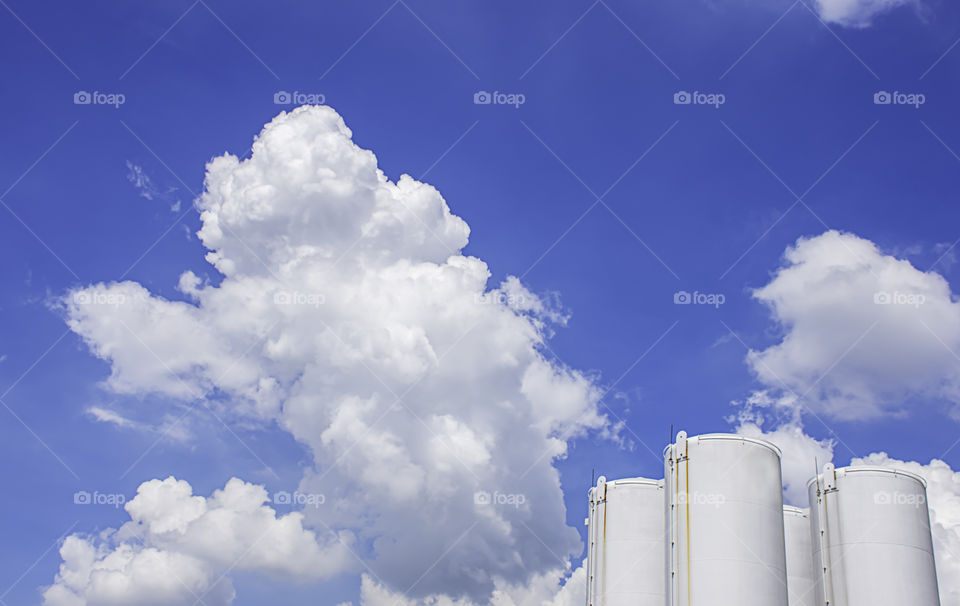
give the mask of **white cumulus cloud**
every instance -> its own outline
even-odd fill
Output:
[[[70,535],[59,549],[63,561],[54,583],[43,591],[44,606],[161,605],[204,603],[213,606],[230,604],[235,594],[228,573],[258,572],[282,579],[306,581],[328,577],[345,569],[351,561],[348,549],[353,538],[347,533],[322,537],[303,527],[303,515],[296,512],[279,517],[272,508],[263,504],[269,499],[264,488],[233,478],[209,497],[194,496],[190,484],[172,477],[142,483],[135,498],[124,506],[131,520],[116,530],[108,530],[96,536]]]
[[[754,297],[768,306],[783,335],[780,342],[761,351],[750,351],[747,363],[760,381],[770,388],[792,394],[802,405],[819,414],[846,420],[901,414],[919,402],[937,402],[954,408],[960,401],[960,368],[956,352],[960,352],[960,309],[946,280],[938,273],[921,271],[907,261],[883,254],[874,243],[852,234],[829,231],[819,236],[801,239],[785,252],[785,262],[768,284],[754,291]]]
[[[358,552],[389,591],[408,591],[412,598],[442,594],[484,601],[499,587],[518,584],[564,569],[566,559],[583,553],[577,530],[568,526],[555,459],[565,456],[570,441],[593,430],[607,436],[616,431],[597,409],[601,391],[593,378],[541,355],[541,344],[568,318],[552,297],[537,296],[512,276],[495,289],[487,286],[490,272],[483,260],[461,254],[470,231],[434,187],[404,174],[392,182],[378,167],[374,154],[357,146],[340,116],[328,107],[302,107],[278,116],[261,131],[247,160],[227,154],[208,163],[204,191],[196,202],[203,224],[198,234],[221,278],[215,285],[186,270],[179,279],[180,301],[158,296],[136,282],[94,284],[71,292],[62,300],[67,323],[111,369],[105,387],[120,394],[160,394],[178,402],[203,399],[229,419],[278,425],[311,450],[314,464],[301,480],[301,491],[326,495],[327,506],[306,510],[305,525],[355,533]],[[494,496],[488,504],[478,494]]]

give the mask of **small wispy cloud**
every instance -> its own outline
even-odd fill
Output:
[[[185,425],[172,418],[167,418],[157,425],[131,419],[124,416],[114,410],[98,406],[87,407],[86,413],[97,421],[111,424],[121,429],[129,430],[159,435],[163,438],[178,442],[187,442],[192,438],[192,434]]]
[[[860,28],[870,27],[875,18],[896,8],[906,6],[912,6],[919,9],[920,4],[919,0],[817,0],[816,5],[821,18],[825,21],[847,27]]]
[[[177,187],[169,187],[162,189],[156,185],[150,177],[141,166],[128,160],[126,164],[128,170],[127,175],[127,179],[134,187],[138,192],[141,197],[152,201],[156,200],[168,203],[171,212],[178,212],[181,207],[181,201],[174,193],[178,191]]]

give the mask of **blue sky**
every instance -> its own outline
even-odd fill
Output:
[[[406,173],[435,186],[472,231],[464,253],[484,259],[491,271],[490,287],[515,274],[534,293],[557,293],[571,319],[548,340],[549,355],[613,388],[604,401],[624,424],[623,443],[590,434],[571,441],[567,458],[557,460],[569,525],[580,529],[592,469],[611,477],[661,474],[661,464],[642,444],[659,453],[672,427],[694,433],[731,430],[731,403],[762,387],[745,361],[747,349],[765,350],[784,336],[769,308],[750,294],[772,280],[789,246],[832,229],[855,234],[922,271],[935,270],[958,289],[952,246],[957,239],[960,125],[957,121],[960,9],[942,0],[898,7],[857,28],[824,21],[811,2],[722,0],[638,5],[617,0],[539,5],[508,2],[453,4],[415,0],[314,5],[200,2],[76,5],[6,0],[0,13],[0,44],[3,48],[0,241],[0,400],[0,437],[8,497],[0,506],[0,591],[5,604],[36,604],[59,567],[58,544],[66,534],[116,527],[128,519],[122,508],[74,505],[77,490],[134,494],[142,481],[175,475],[206,496],[235,475],[273,491],[296,485],[312,462],[306,447],[275,425],[257,427],[198,414],[191,439],[145,448],[154,440],[140,431],[95,420],[89,408],[135,407],[139,422],[154,423],[171,403],[164,394],[117,394],[103,383],[111,371],[67,325],[54,300],[83,285],[129,279],[162,297],[184,301],[176,280],[188,268],[214,285],[223,278],[205,261],[193,199],[203,190],[204,165],[225,151],[246,158],[254,135],[286,106],[273,102],[278,91],[322,95],[352,130],[355,144],[373,151],[391,181]],[[805,421],[805,432],[818,439],[839,438],[838,462],[880,450],[899,460],[960,462],[956,421],[947,414],[951,402],[918,393],[905,415]],[[358,575],[291,586],[241,574],[235,604],[256,604],[276,594],[302,601],[322,587],[330,602],[357,600]],[[723,294],[720,307],[674,304],[677,291]],[[521,106],[473,103],[478,90],[524,95]],[[873,103],[877,91],[923,94],[922,106]],[[673,102],[677,91],[724,95],[720,107]],[[123,95],[123,105],[74,104],[77,91]]]

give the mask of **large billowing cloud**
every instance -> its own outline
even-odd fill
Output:
[[[44,591],[44,606],[90,606],[122,604],[132,606],[203,603],[212,606],[229,605],[235,594],[227,573],[256,571],[284,580],[313,580],[330,576],[345,569],[351,562],[349,551],[353,538],[348,532],[320,537],[303,527],[303,515],[297,512],[278,517],[273,509],[264,504],[268,497],[264,488],[234,478],[208,498],[193,495],[189,483],[171,478],[142,483],[135,498],[124,506],[132,519],[117,530],[110,530],[93,537],[72,534],[59,549],[63,562],[54,584]]]
[[[921,271],[906,261],[882,253],[874,243],[851,234],[829,231],[819,236],[801,239],[785,252],[786,264],[778,270],[769,283],[753,292],[755,297],[769,307],[783,334],[780,342],[764,350],[751,352],[747,362],[760,381],[770,388],[790,393],[799,399],[799,403],[819,414],[847,420],[903,413],[917,402],[936,402],[953,407],[960,403],[960,367],[956,352],[960,352],[960,303],[955,302],[947,281],[938,273]]]
[[[156,393],[181,402],[204,399],[229,421],[276,423],[309,448],[314,460],[299,489],[325,496],[325,506],[305,510],[308,527],[353,532],[357,551],[386,590],[416,597],[440,593],[485,601],[497,587],[518,585],[564,568],[567,559],[583,552],[577,531],[566,525],[560,480],[552,462],[565,455],[569,441],[590,431],[613,432],[598,410],[600,391],[592,378],[543,357],[540,346],[565,315],[548,299],[533,295],[514,277],[488,290],[489,269],[482,260],[461,254],[470,232],[465,222],[452,214],[436,188],[404,175],[393,183],[378,168],[374,154],[355,145],[340,115],[327,107],[302,107],[277,117],[262,130],[247,161],[226,154],[208,163],[204,191],[197,201],[203,226],[198,234],[222,280],[213,285],[187,270],[178,281],[183,301],[164,298],[133,282],[95,284],[72,292],[63,300],[67,322],[95,354],[110,364],[109,389],[126,394]]]
[[[875,17],[886,13],[898,7],[907,6],[919,6],[919,0],[816,0],[816,7],[822,19],[827,22],[850,27],[862,28],[871,25]]]

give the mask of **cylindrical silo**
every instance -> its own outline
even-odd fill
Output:
[[[710,434],[687,438],[686,432],[679,432],[675,443],[665,449],[666,507],[668,533],[667,556],[667,605],[672,606],[787,606],[786,565],[785,561],[780,454],[779,448],[765,441],[731,434]]]
[[[810,481],[808,488],[810,503],[817,603],[837,606],[940,606],[924,479],[906,471],[868,467],[849,467],[836,469],[829,463],[822,473]]]
[[[783,509],[788,597],[789,606],[815,606],[813,554],[809,510],[785,505]]]
[[[588,533],[589,539],[587,569],[588,581],[587,606],[664,606],[664,481],[641,478],[631,478],[608,481],[602,476],[590,491],[590,515],[588,519]]]

